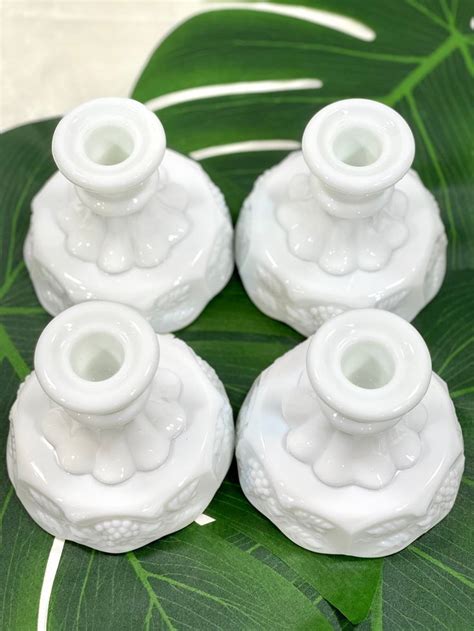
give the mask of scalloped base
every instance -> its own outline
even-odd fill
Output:
[[[290,252],[287,234],[276,218],[276,200],[283,199],[293,177],[308,171],[301,152],[295,152],[260,177],[243,205],[236,228],[236,259],[239,272],[248,295],[257,307],[267,315],[286,323],[305,336],[311,335],[329,318],[349,309],[360,308],[379,308],[391,311],[410,321],[438,292],[445,275],[447,239],[436,202],[414,171],[410,171],[396,186],[407,195],[409,203],[406,218],[409,236],[405,244],[393,252],[389,261],[382,270],[370,272],[359,270],[343,275],[328,274],[314,262],[302,260]]]
[[[42,434],[41,421],[50,404],[33,372],[20,387],[17,399],[11,411],[11,422],[7,453],[9,475],[19,498],[30,515],[42,528],[54,536],[76,542],[108,553],[119,553],[138,548],[188,525],[205,510],[223,480],[232,459],[234,442],[232,411],[223,387],[212,368],[194,354],[186,344],[171,336],[162,336],[160,340],[160,366],[181,375],[184,386],[179,400],[186,412],[187,428],[173,441],[169,456],[162,465],[151,471],[138,471],[124,482],[117,484],[103,484],[89,474],[79,475],[68,473],[59,466],[55,450]]]

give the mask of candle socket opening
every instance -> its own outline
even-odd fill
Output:
[[[388,384],[394,376],[395,370],[395,364],[392,356],[385,346],[377,342],[371,341],[361,341],[353,344],[344,352],[341,361],[341,369],[344,375],[353,385],[366,389],[378,389]]]
[[[115,125],[105,125],[92,130],[88,135],[84,144],[84,149],[87,156],[92,162],[102,166],[111,166],[119,164],[126,160],[132,154],[134,147],[134,143],[132,137],[126,129]]]
[[[380,157],[382,150],[382,146],[380,140],[372,131],[367,128],[361,128],[354,127],[341,131],[334,141],[333,148],[334,153],[339,160],[347,165],[357,167],[364,167],[373,164]]]
[[[94,332],[86,335],[79,339],[74,345],[71,351],[70,358],[70,363],[73,370],[78,377],[87,381],[94,382],[103,381],[112,377],[117,373],[123,364],[124,356],[124,349],[119,339],[106,332]]]

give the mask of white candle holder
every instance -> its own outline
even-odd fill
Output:
[[[233,454],[233,428],[232,411],[223,387],[213,370],[184,343],[170,335],[157,336],[142,316],[127,306],[99,301],[92,301],[72,307],[53,319],[40,336],[35,353],[35,369],[20,387],[12,411],[7,453],[8,471],[19,498],[33,519],[50,534],[108,552],[121,552],[137,548],[189,524],[206,509],[227,471]]]
[[[317,552],[373,557],[385,556],[402,549],[441,520],[451,509],[456,497],[464,466],[462,433],[446,385],[432,370],[429,352],[422,338],[409,323],[389,312],[374,310],[355,310],[340,315],[324,324],[315,335],[279,359],[257,379],[240,412],[238,423],[237,456],[241,485],[250,502],[277,525],[284,534],[299,545]]]
[[[439,290],[445,273],[447,240],[436,202],[414,171],[409,171],[414,155],[414,138],[404,119],[392,109],[377,102],[361,99],[351,99],[329,105],[316,114],[305,129],[301,151],[295,152],[260,177],[243,206],[236,229],[236,257],[240,275],[250,298],[264,313],[288,324],[304,335],[311,335],[327,319],[348,309],[374,307],[392,311],[410,321]]]
[[[186,157],[166,148],[165,134],[159,119],[143,105],[130,99],[102,98],[83,104],[65,116],[57,126],[53,139],[53,156],[59,169],[32,201],[32,221],[25,245],[24,255],[38,298],[45,309],[54,316],[73,304],[93,299],[104,299],[128,304],[139,310],[159,333],[170,332],[184,327],[196,318],[211,298],[217,294],[228,281],[233,269],[232,228],[229,213],[221,193],[198,164]]]

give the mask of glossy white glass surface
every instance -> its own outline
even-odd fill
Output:
[[[308,124],[303,135],[302,151],[294,152],[259,178],[242,208],[236,230],[236,257],[240,275],[251,299],[264,313],[288,324],[305,335],[311,335],[327,319],[349,309],[374,307],[394,312],[410,321],[439,290],[445,273],[447,240],[436,202],[414,171],[409,170],[414,156],[414,138],[408,126],[400,115],[386,105],[363,99],[351,99],[332,104],[319,111]]]
[[[35,353],[35,369],[20,387],[10,415],[11,422],[7,453],[8,471],[19,498],[33,519],[52,535],[108,552],[121,552],[137,548],[189,524],[204,511],[221,483],[232,459],[234,430],[231,409],[223,387],[212,368],[202,360],[183,342],[170,335],[157,335],[142,316],[129,307],[115,303],[91,301],[69,308],[53,319],[40,336]]]
[[[224,287],[233,270],[232,229],[229,213],[221,193],[198,164],[190,159],[166,148],[165,132],[158,118],[143,105],[130,99],[102,98],[83,104],[65,116],[57,126],[53,139],[53,155],[59,169],[37,194],[32,203],[32,219],[24,250],[25,260],[41,305],[53,315],[74,304],[93,299],[103,299],[129,304],[141,312],[158,332],[170,332],[184,327],[196,318],[211,298]]]
[[[376,310],[353,310],[333,318],[322,326],[315,335],[280,358],[260,375],[244,403],[238,419],[237,457],[241,485],[250,502],[277,525],[283,533],[299,545],[317,552],[372,557],[384,556],[402,549],[441,520],[450,510],[456,497],[464,466],[462,433],[446,385],[431,369],[430,356],[423,339],[409,323],[389,312]]]

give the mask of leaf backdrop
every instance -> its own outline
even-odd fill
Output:
[[[472,628],[474,557],[472,536],[474,469],[474,342],[473,323],[474,295],[473,130],[472,119],[474,63],[470,3],[464,0],[387,0],[363,3],[356,0],[318,0],[302,2],[284,1],[271,5],[250,3],[199,14],[180,25],[161,42],[146,65],[131,94],[157,111],[166,129],[169,147],[196,156],[224,193],[235,218],[258,173],[280,161],[299,139],[309,118],[323,105],[347,97],[372,97],[395,107],[411,125],[417,144],[415,167],[439,202],[449,238],[448,272],[442,291],[414,322],[430,346],[434,369],[447,381],[464,433],[467,461],[465,474],[454,510],[443,522],[400,553],[380,561],[312,554],[294,545],[250,506],[240,491],[234,467],[206,513],[216,520],[205,526],[194,525],[135,552],[117,556],[102,554],[66,541],[54,576],[55,551],[61,553],[61,544],[45,533],[30,520],[11,489],[2,455],[0,489],[0,629],[20,631],[40,628],[59,629],[302,629],[346,629],[359,624],[361,629],[445,629],[460,631]],[[48,120],[13,129],[0,138],[0,228],[2,249],[0,279],[0,359],[1,399],[0,438],[4,451],[8,428],[8,413],[19,383],[31,369],[35,342],[50,317],[39,307],[22,259],[22,245],[28,227],[30,200],[54,170],[49,147],[56,120]],[[236,275],[194,324],[177,334],[214,366],[226,386],[235,414],[258,373],[303,338],[289,328],[264,316],[251,304]]]

